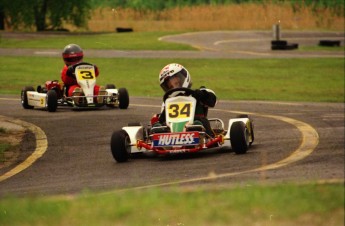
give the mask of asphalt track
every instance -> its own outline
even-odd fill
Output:
[[[58,108],[58,112],[52,113],[42,110],[26,110],[21,107],[19,96],[0,96],[0,121],[22,126],[27,132],[21,144],[21,151],[15,164],[0,168],[0,195],[13,194],[21,195],[32,194],[66,194],[77,193],[84,190],[107,191],[129,189],[137,189],[156,186],[178,185],[187,187],[194,186],[247,186],[253,183],[269,183],[323,181],[343,181],[344,175],[344,103],[291,103],[248,101],[219,101],[215,109],[210,110],[209,117],[219,117],[226,122],[240,113],[248,113],[255,121],[255,143],[246,155],[236,155],[232,152],[216,149],[203,152],[166,157],[156,157],[138,156],[123,164],[116,163],[112,158],[110,151],[110,139],[112,132],[131,122],[147,123],[152,115],[160,110],[161,98],[130,97],[130,107],[125,110],[104,108],[93,111],[73,111],[68,108]],[[277,54],[289,54],[293,57],[294,52],[284,53],[276,53],[267,49],[263,51],[251,51],[251,57],[255,53],[258,58],[261,53]],[[175,37],[175,40],[185,36],[185,41],[196,35],[207,34],[203,32]],[[208,51],[227,55],[228,51],[212,50]],[[207,47],[209,44],[201,44],[195,41],[195,45]],[[224,39],[217,39],[218,42],[227,43]],[[215,39],[212,35],[208,34],[208,38]],[[236,51],[246,51],[245,49],[237,49]],[[333,53],[335,57],[343,57]],[[315,53],[315,57],[321,57]]]

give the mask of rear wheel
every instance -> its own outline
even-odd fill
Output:
[[[29,105],[28,103],[27,92],[28,91],[35,91],[33,87],[29,86],[25,86],[25,88],[24,86],[21,92],[21,102],[24,109],[33,109],[34,107]]]
[[[57,99],[57,94],[55,90],[49,90],[47,93],[47,108],[49,112],[55,112],[57,108],[57,101],[58,97]]]
[[[119,96],[119,108],[122,109],[127,109],[129,105],[129,96],[128,92],[126,88],[119,88],[118,92]]]
[[[130,148],[131,150],[130,144],[130,140],[129,136],[126,131],[122,130],[118,131],[113,132],[111,139],[111,150],[113,158],[118,162],[127,162],[130,156]]]
[[[252,119],[250,118],[249,117],[247,114],[240,114],[236,116],[238,117],[236,118],[249,118],[249,129],[251,134],[251,138],[252,138],[249,144],[250,146],[254,141],[254,128]]]
[[[240,121],[238,121],[233,123],[230,129],[230,143],[231,141],[232,150],[237,154],[244,154],[247,152],[249,144],[249,133],[244,123]]]

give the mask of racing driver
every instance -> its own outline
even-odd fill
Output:
[[[167,65],[160,71],[159,75],[159,79],[160,85],[164,92],[177,88],[191,88],[192,84],[191,76],[188,71],[185,67],[176,63],[172,63]],[[203,125],[206,130],[206,133],[211,136],[215,136],[212,130],[209,122],[207,118],[208,108],[216,105],[217,100],[215,92],[202,86],[198,89],[194,89],[192,96],[197,100],[195,114],[195,120],[193,124],[198,125]],[[164,102],[162,108],[163,109],[161,113],[157,114],[152,117],[151,122],[152,126],[155,127],[165,125],[165,117]],[[181,91],[177,93],[172,93],[169,97],[181,95]]]
[[[63,59],[65,64],[61,72],[61,78],[64,84],[67,88],[67,96],[77,95],[77,96],[82,94],[82,91],[76,80],[74,72],[75,68],[75,67],[80,64],[78,63],[89,64],[82,61],[84,56],[82,48],[79,45],[75,44],[69,44],[63,48],[62,57]],[[104,92],[105,88],[97,85],[95,85],[94,90],[94,95],[98,95],[100,91]],[[95,69],[95,74],[97,78],[99,74],[99,68],[95,65],[93,65]]]

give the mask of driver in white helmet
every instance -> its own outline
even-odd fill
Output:
[[[176,63],[166,65],[160,72],[159,75],[159,80],[161,88],[166,92],[172,89],[177,88],[191,88],[192,84],[191,77],[187,69],[181,65]],[[194,124],[201,124],[205,127],[206,131],[210,136],[214,135],[207,118],[208,108],[210,107],[214,107],[217,101],[215,93],[211,90],[204,87],[200,87],[200,88],[193,91],[193,97],[197,100],[195,116],[195,120]],[[151,123],[153,127],[158,126],[165,125],[165,121],[164,102],[162,110],[163,109],[161,113],[156,115],[151,119]],[[181,92],[173,93],[169,96],[176,96],[181,94]]]

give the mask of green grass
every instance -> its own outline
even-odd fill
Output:
[[[338,51],[343,51],[344,53],[344,46],[335,46],[331,47],[323,46],[302,46],[298,48],[300,49],[298,50],[307,51],[333,51],[337,52]]]
[[[2,162],[3,163],[5,159],[5,152],[11,148],[12,146],[8,143],[1,141],[0,142],[0,167]],[[0,137],[5,134],[7,133],[7,132],[6,128],[0,127]]]
[[[76,43],[85,48],[92,49],[106,49],[129,50],[194,50],[194,48],[188,45],[164,42],[158,41],[159,37],[166,35],[177,34],[172,32],[134,32],[132,33],[117,33],[95,34],[70,34],[56,33],[54,37],[41,35],[36,37],[25,38],[21,37],[17,38],[0,38],[0,48],[54,48],[63,49],[63,47],[70,43]]]
[[[7,143],[2,143],[4,142],[0,141],[0,166],[5,160],[5,152],[11,148],[13,147],[13,146]]]
[[[191,72],[194,88],[204,85],[214,90],[220,99],[233,100],[255,100],[325,102],[344,102],[344,60],[332,58],[312,59],[144,59],[122,58],[85,58],[86,61],[91,62],[99,66],[100,70],[100,75],[97,83],[101,85],[114,84],[119,88],[124,87],[128,89],[130,96],[160,97],[164,94],[158,84],[158,73],[167,63],[176,62],[183,64]],[[47,80],[60,80],[60,71],[64,62],[59,58],[27,57],[0,57],[0,61],[5,62],[0,65],[1,75],[0,94],[15,94],[19,96],[21,88],[28,85],[35,87],[42,84]]]
[[[249,184],[247,186],[223,189],[200,189],[185,191],[181,189],[161,189],[157,188],[146,190],[116,192],[109,194],[96,194],[85,192],[73,198],[50,197],[35,196],[19,198],[9,197],[2,198],[0,204],[0,225],[97,225],[226,225],[342,225],[344,217],[344,189],[343,184],[325,184],[319,185],[311,183],[306,185],[282,184],[273,186]]]

